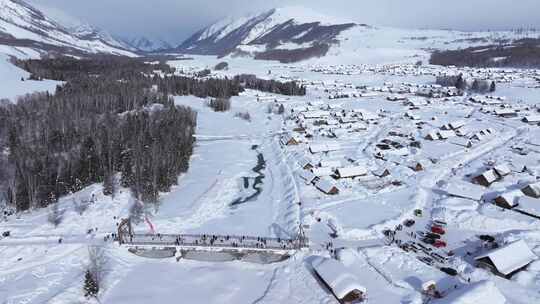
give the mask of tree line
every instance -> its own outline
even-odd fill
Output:
[[[284,94],[302,94],[302,89],[294,84],[240,77],[217,79],[198,79],[173,75],[174,70],[165,64],[147,64],[144,60],[121,57],[97,57],[89,59],[60,58],[37,60],[16,60],[16,64],[29,72],[37,79],[45,78],[65,81],[57,87],[55,93],[34,93],[20,98],[14,103],[3,101],[0,106],[0,196],[19,211],[47,206],[54,203],[63,195],[78,191],[91,184],[103,182],[105,194],[110,194],[114,186],[114,176],[119,173],[122,186],[129,187],[137,198],[145,202],[157,203],[160,192],[166,192],[175,184],[180,173],[187,171],[193,147],[197,114],[189,108],[175,105],[171,95],[193,95],[201,97],[226,98],[238,95],[246,87]]]

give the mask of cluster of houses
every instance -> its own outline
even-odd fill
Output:
[[[437,130],[428,131],[424,138],[427,140],[435,141],[438,140],[448,140],[450,143],[467,148],[471,148],[475,142],[480,142],[496,134],[494,128],[488,128],[477,131],[471,131],[466,128],[466,124],[463,120],[459,120],[442,126]]]
[[[336,138],[346,134],[367,130],[370,123],[377,123],[380,115],[361,109],[356,109],[346,110],[337,105],[326,104],[320,101],[314,101],[305,106],[297,106],[292,109],[292,115],[297,126],[293,131],[303,134],[303,137],[310,138],[319,135],[331,138]]]

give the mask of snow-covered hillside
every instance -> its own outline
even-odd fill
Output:
[[[0,91],[0,99],[6,98],[14,101],[18,96],[37,91],[45,91],[54,92],[56,85],[60,84],[60,82],[49,80],[37,81],[28,79],[29,73],[13,65],[8,61],[8,57],[0,53],[0,83],[2,84],[2,88]]]
[[[403,29],[371,26],[324,15],[307,8],[297,7],[284,7],[238,18],[226,18],[215,23],[196,33],[178,47],[181,52],[206,55],[218,55],[231,54],[232,56],[245,55],[259,59],[266,59],[292,62],[315,57],[332,57],[328,62],[335,62],[338,56],[341,61],[345,59],[366,61],[378,61],[385,58],[397,58],[425,56],[428,51],[452,49],[498,43],[502,41],[511,41],[528,37],[525,33],[517,34],[509,31],[489,32],[467,32],[448,30],[427,30]]]
[[[88,53],[94,54],[101,53],[130,56],[134,56],[133,53],[122,48],[120,43],[115,40],[105,33],[86,26],[79,28],[73,32],[56,21],[22,0],[0,0],[0,44],[12,47],[28,47],[43,53],[49,51],[54,51],[73,54]]]
[[[339,33],[346,29],[356,26],[354,23],[340,20],[322,15],[311,10],[300,7],[286,7],[274,9],[257,14],[236,18],[226,18],[196,33],[179,46],[179,50],[191,53],[216,55],[228,53],[237,50],[247,50],[246,46],[254,48],[261,52],[277,48],[288,43],[296,45],[295,49],[316,44],[331,44]]]

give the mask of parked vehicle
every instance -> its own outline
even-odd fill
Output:
[[[441,240],[436,240],[433,245],[434,247],[439,248],[443,248],[447,246],[446,242],[445,242]]]
[[[10,235],[10,231],[5,231],[2,233],[2,237],[9,237]]]
[[[423,239],[422,237],[422,242],[427,243],[425,244],[433,245],[435,242],[435,240],[430,238],[424,237]]]
[[[433,259],[427,257],[419,256],[418,255],[417,259],[426,264],[433,267],[434,263]]]
[[[415,223],[415,221],[411,219],[407,219],[409,220],[405,220],[403,224],[407,227],[410,227],[414,225]]]
[[[443,227],[446,227],[447,225],[448,224],[444,221],[440,220],[434,220],[433,219],[432,224],[435,225]]]
[[[441,271],[446,273],[447,274],[451,276],[456,276],[458,274],[456,270],[452,268],[444,267],[439,269],[441,270]]]
[[[406,243],[399,246],[399,247],[406,252],[409,252],[410,250],[410,245]]]
[[[434,252],[430,254],[430,256],[439,262],[442,263],[448,262],[449,258],[441,255],[435,252]]]
[[[420,248],[424,250],[431,251],[431,248],[428,247],[420,243],[417,243],[417,246]],[[434,242],[433,240],[429,239],[426,240],[430,240],[427,242]],[[421,240],[424,241],[424,239]]]
[[[434,225],[431,228],[431,232],[434,233],[441,235],[444,235],[445,234],[445,230],[442,227]]]
[[[427,233],[426,232],[425,237],[429,238],[436,239],[436,240],[441,238],[441,235],[434,233]]]
[[[482,235],[478,236],[482,241],[489,242],[494,242],[495,240],[496,239],[492,236],[488,235]]]
[[[422,231],[417,231],[417,235],[421,237],[425,237],[425,233]]]

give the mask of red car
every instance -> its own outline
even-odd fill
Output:
[[[431,228],[431,232],[441,235],[444,235],[445,234],[445,230],[442,227],[438,226],[432,226]]]
[[[434,247],[439,248],[443,248],[447,246],[446,242],[445,242],[441,240],[436,240],[434,244],[433,245]]]

